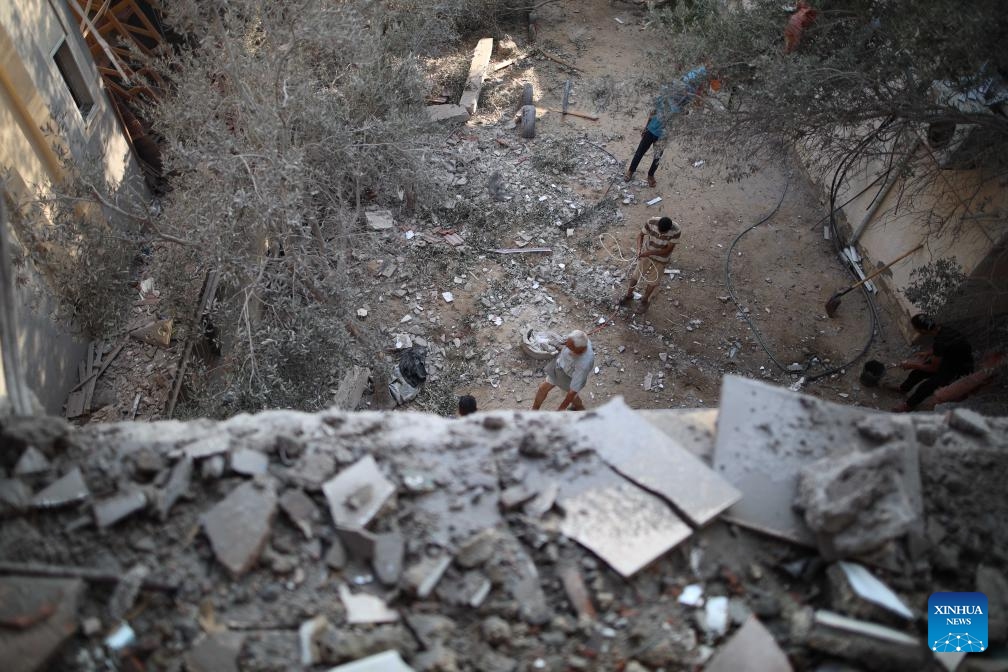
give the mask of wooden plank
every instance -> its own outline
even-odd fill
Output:
[[[170,419],[173,414],[184,378],[188,363],[196,340],[197,326],[201,324],[203,315],[208,311],[216,293],[220,278],[219,270],[207,271],[201,295],[194,312],[193,323],[180,359],[164,411],[164,419]]]
[[[104,362],[99,370],[91,376],[83,379],[70,391],[73,392],[79,389],[92,380],[100,377],[120,352],[126,343],[126,338],[110,353],[109,357],[104,360]]]
[[[89,352],[93,352],[93,357],[88,365],[88,381],[84,387],[84,399],[83,410],[85,413],[90,412],[92,399],[95,389],[97,378],[97,372],[100,368],[102,356],[102,343],[98,342],[96,345],[93,341],[89,347]]]
[[[460,106],[464,108],[471,115],[475,114],[478,100],[482,85],[488,69],[493,46],[493,38],[481,38],[477,44],[471,64],[465,88],[459,102]]]

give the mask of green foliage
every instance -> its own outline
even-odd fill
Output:
[[[910,284],[902,290],[905,296],[923,312],[933,316],[940,316],[943,308],[960,295],[967,277],[962,268],[955,258],[940,258],[912,270],[910,274]]]

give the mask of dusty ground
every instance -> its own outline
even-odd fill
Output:
[[[650,108],[655,73],[651,72],[645,15],[625,6],[598,1],[553,4],[542,7],[538,45],[582,70],[576,74],[541,56],[525,69],[506,69],[500,82],[491,82],[485,100],[498,87],[517,86],[514,80],[534,82],[538,107],[560,108],[564,81],[572,79],[571,108],[600,115],[597,122],[550,112],[538,118],[536,139],[521,141],[513,131],[502,131],[498,116],[488,111],[476,119],[475,135],[493,129],[513,145],[525,144],[534,152],[550,151],[549,142],[573,143],[586,137],[614,156],[605,181],[577,172],[566,177],[564,186],[593,202],[616,193],[618,210],[607,230],[630,257],[639,225],[652,216],[669,215],[683,226],[684,235],[669,267],[681,271],[665,278],[659,296],[646,315],[592,302],[568,282],[548,285],[554,299],[564,307],[562,319],[553,320],[556,329],[598,329],[600,316],[613,319],[592,336],[600,372],[590,379],[586,403],[592,406],[620,394],[635,408],[713,406],[725,371],[788,383],[798,379],[773,365],[729,297],[724,278],[728,248],[739,233],[768,214],[787,190],[777,215],[739,241],[730,264],[735,293],[752,316],[768,347],[782,365],[807,364],[815,355],[824,363],[812,375],[853,358],[864,347],[870,317],[863,297],[847,294],[835,319],[826,319],[823,305],[833,291],[851,282],[823,233],[824,204],[798,165],[766,165],[760,172],[740,182],[727,183],[710,164],[718,152],[731,152],[731,147],[711,148],[710,156],[694,156],[683,152],[672,137],[658,172],[658,188],[649,189],[643,179],[651,158],[646,154],[633,183],[626,186],[619,177],[633,152]],[[538,383],[525,373],[536,366],[515,348],[494,363],[519,374],[460,391],[475,394],[482,408],[528,407]],[[882,390],[863,390],[858,382],[859,362],[852,371],[813,383],[806,390],[824,398],[882,408],[895,404],[895,396]],[[625,272],[631,265],[612,258],[613,238],[605,237],[605,250],[596,227],[575,226],[573,236],[559,241],[587,265],[620,267]],[[479,345],[511,344],[523,315],[499,326],[486,322],[474,335]],[[905,346],[893,328],[889,344],[876,343],[869,355],[887,363],[897,359]],[[491,255],[481,262],[481,272],[492,279],[508,273],[507,265]],[[614,299],[626,285],[622,277],[611,292]],[[466,306],[465,294],[455,291],[460,309]],[[655,380],[651,390],[642,388],[647,374]],[[649,208],[646,201],[661,195],[662,202]],[[583,145],[585,154],[599,151]]]

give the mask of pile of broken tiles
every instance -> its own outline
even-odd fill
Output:
[[[40,421],[2,427],[21,450],[0,485],[4,514],[0,547],[0,654],[23,661],[17,670],[35,670],[56,659],[61,669],[81,669],[140,656],[154,669],[225,670],[307,669],[362,670],[673,669],[704,664],[706,670],[766,670],[813,669],[819,661],[843,657],[871,669],[924,669],[930,655],[913,624],[920,612],[875,575],[926,559],[928,527],[921,466],[944,432],[955,431],[1003,450],[1005,427],[959,413],[954,420],[893,418],[829,404],[743,379],[726,379],[721,410],[633,412],[620,399],[582,414],[492,412],[456,421],[416,414],[270,412],[222,421],[131,423],[73,429]],[[781,558],[781,573],[811,584],[817,561],[830,608],[814,608],[818,587],[797,601],[755,561],[742,579],[727,568],[744,550],[717,559],[711,539],[725,530],[747,539],[738,527],[759,531],[760,559]],[[980,565],[976,577],[994,604],[1005,606],[1005,578],[995,567]],[[850,474],[872,492],[838,488]],[[969,663],[945,657],[948,670]],[[22,515],[40,509],[33,526]],[[862,524],[851,530],[851,507]],[[92,590],[111,583],[111,596]]]

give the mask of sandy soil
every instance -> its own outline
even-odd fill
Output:
[[[658,297],[645,316],[627,309],[611,312],[612,321],[592,335],[599,373],[590,378],[585,401],[590,407],[620,394],[635,408],[711,406],[717,403],[722,375],[733,373],[789,384],[799,378],[776,368],[729,297],[724,272],[729,247],[739,233],[767,215],[787,191],[775,216],[740,240],[731,257],[732,284],[742,306],[748,309],[768,348],[784,367],[818,357],[824,365],[810,370],[815,373],[855,358],[865,344],[870,322],[866,302],[857,292],[846,295],[834,319],[825,317],[825,299],[851,282],[823,233],[824,202],[799,165],[769,165],[745,180],[729,184],[709,163],[717,152],[732,152],[732,147],[711,148],[711,157],[689,155],[671,138],[657,175],[657,188],[649,189],[644,181],[651,154],[646,155],[632,184],[626,186],[618,176],[631,157],[650,108],[652,94],[647,87],[634,86],[638,76],[649,71],[650,57],[646,16],[633,8],[600,0],[549,4],[541,9],[538,44],[583,71],[573,74],[550,60],[538,60],[534,72],[538,107],[560,108],[564,80],[572,78],[571,108],[600,115],[597,122],[548,112],[538,120],[536,144],[548,138],[575,138],[587,133],[615,138],[604,147],[621,162],[613,167],[614,189],[634,194],[633,202],[620,205],[623,222],[611,230],[624,251],[632,249],[638,228],[648,217],[667,215],[680,223],[684,233],[669,268],[681,271],[665,278]],[[879,408],[892,407],[898,396],[882,389],[863,389],[858,380],[862,362],[871,357],[887,363],[897,360],[907,347],[884,311],[880,322],[888,343],[877,338],[868,356],[844,373],[809,384],[805,391],[828,399]],[[530,406],[538,381],[525,377],[471,390],[483,409]],[[597,329],[599,312],[595,306],[584,306],[575,288],[550,287],[565,309],[570,328]],[[612,262],[595,233],[578,229],[570,241],[586,263]],[[590,92],[603,81],[623,98],[600,109]],[[475,333],[477,344],[491,344],[511,337],[491,325]],[[515,349],[511,360],[497,363],[508,369],[536,368]],[[569,186],[591,200],[602,198],[604,187],[586,190],[571,177]],[[651,373],[653,388],[645,391],[643,381]],[[492,258],[486,265],[488,277],[496,271]],[[649,208],[645,202],[657,196],[663,201]],[[559,403],[558,392],[546,404]]]

